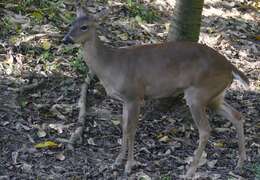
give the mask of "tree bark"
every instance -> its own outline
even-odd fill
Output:
[[[175,5],[173,14],[173,18],[171,23],[169,32],[168,36],[168,40],[171,41],[190,41],[197,42],[199,38],[200,28],[201,22],[201,18],[204,0],[175,0]]]

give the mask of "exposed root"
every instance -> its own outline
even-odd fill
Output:
[[[87,113],[87,95],[90,84],[94,77],[92,73],[91,72],[87,78],[86,78],[84,83],[83,84],[81,88],[81,93],[79,101],[79,107],[80,109],[78,119],[78,126],[75,131],[71,136],[68,143],[68,149],[73,149],[73,145],[74,145],[77,143],[81,144],[82,142],[82,140],[86,118],[85,120]]]
[[[39,87],[44,83],[45,79],[44,78],[39,81],[28,85],[26,85],[16,89],[13,89],[14,91],[20,93],[21,94],[25,92],[33,90]]]

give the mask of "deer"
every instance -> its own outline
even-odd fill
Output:
[[[237,168],[241,168],[246,158],[245,140],[242,114],[235,109],[224,100],[225,92],[235,79],[245,86],[249,87],[249,81],[245,74],[233,65],[222,55],[215,50],[205,45],[194,42],[167,42],[155,44],[138,45],[121,48],[117,48],[108,46],[99,39],[97,32],[98,22],[98,18],[85,12],[81,9],[77,9],[77,17],[63,40],[64,44],[73,43],[79,43],[83,49],[84,60],[92,72],[97,76],[104,87],[108,95],[123,102],[122,129],[122,143],[120,151],[113,165],[116,167],[122,164],[124,159],[126,158],[124,173],[129,175],[132,169],[137,163],[134,157],[134,146],[135,138],[139,116],[140,108],[145,99],[154,99],[172,96],[182,92],[199,133],[199,142],[192,161],[184,177],[189,178],[193,176],[198,168],[201,157],[210,136],[211,129],[209,121],[207,117],[206,109],[210,109],[222,116],[231,122],[235,128],[238,136],[239,159],[237,164]]]

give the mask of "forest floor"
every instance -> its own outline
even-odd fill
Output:
[[[88,103],[92,105],[92,111],[88,115],[82,144],[78,144],[73,151],[66,150],[66,143],[76,128],[79,108],[77,104],[80,93],[80,87],[89,70],[82,60],[82,53],[78,45],[62,45],[61,40],[75,17],[75,10],[73,2],[68,0],[44,1],[25,0],[15,1],[0,1],[0,151],[0,180],[19,179],[123,179],[123,166],[114,171],[110,168],[119,151],[121,140],[121,132],[120,123],[122,108],[121,103],[106,96],[103,88],[98,82],[92,85],[89,90]],[[233,83],[226,95],[227,101],[244,115],[247,156],[247,161],[242,171],[236,171],[235,167],[238,159],[238,150],[236,134],[233,126],[226,120],[218,116],[209,116],[213,130],[199,168],[194,179],[252,179],[260,179],[260,36],[260,20],[259,7],[254,1],[238,0],[223,1],[219,0],[205,0],[201,30],[200,43],[204,43],[218,51],[249,77],[251,84],[249,89],[245,90],[237,82]],[[147,101],[142,109],[137,132],[135,147],[135,157],[142,165],[134,169],[129,179],[160,179],[164,180],[179,179],[185,172],[195,149],[197,145],[198,133],[184,100],[167,99]],[[105,8],[109,10],[109,14],[100,25],[100,38],[109,45],[118,47],[138,44],[162,42],[166,40],[173,7],[170,0],[162,1],[158,0],[154,1],[146,0],[140,4],[135,1],[101,0],[87,7],[90,12],[98,14]]]

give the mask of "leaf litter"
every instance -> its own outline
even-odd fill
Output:
[[[87,114],[87,121],[83,140],[83,144],[76,146],[72,152],[65,151],[66,140],[76,128],[78,113],[77,103],[80,92],[80,86],[89,70],[82,61],[82,57],[78,46],[65,46],[60,42],[69,25],[75,17],[73,2],[59,0],[55,6],[48,1],[44,4],[17,4],[10,0],[5,3],[0,3],[0,72],[1,76],[0,85],[0,98],[1,102],[0,111],[0,162],[0,178],[10,178],[25,179],[29,177],[46,179],[52,177],[63,179],[75,178],[102,179],[122,179],[123,166],[114,171],[108,168],[113,162],[120,148],[121,140],[121,132],[119,124],[121,120],[122,106],[119,102],[106,97],[103,88],[97,83],[91,87],[88,101],[93,110]],[[260,108],[259,25],[259,13],[255,8],[259,7],[254,1],[240,0],[230,1],[206,0],[204,6],[200,42],[204,43],[217,50],[224,55],[250,78],[251,84],[249,91],[242,91],[236,82],[231,87],[227,94],[227,100],[245,116],[245,132],[247,140],[247,149],[248,161],[243,171],[239,172],[234,170],[237,158],[236,135],[234,129],[227,121],[217,116],[210,119],[214,130],[206,149],[206,156],[202,159],[201,166],[196,174],[196,179],[254,179],[259,177],[260,157],[259,124]],[[136,157],[138,161],[146,165],[136,169],[131,176],[132,179],[180,179],[186,170],[197,144],[198,133],[191,119],[188,109],[183,102],[168,103],[166,108],[160,100],[147,102],[143,108],[136,139]],[[100,39],[111,46],[120,47],[165,41],[172,13],[173,5],[171,1],[139,1],[133,1],[137,11],[130,9],[126,1],[97,1],[88,8],[95,14],[108,7],[109,14],[100,25]],[[151,17],[150,11],[157,11],[158,18]],[[141,10],[145,13],[137,15]]]

